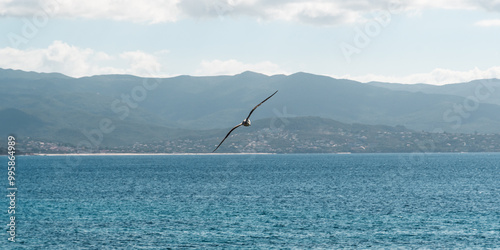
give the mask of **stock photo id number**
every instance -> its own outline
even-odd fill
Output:
[[[8,194],[7,195],[9,202],[8,210],[9,218],[9,223],[7,224],[8,230],[7,229],[8,236],[8,240],[15,243],[16,233],[16,220],[15,216],[16,210],[16,195],[17,191],[15,174],[16,166],[16,159],[15,155],[16,149],[15,150],[16,143],[14,135],[8,137],[7,149],[8,163],[7,162],[8,169],[7,167],[8,173],[8,186],[7,190]]]

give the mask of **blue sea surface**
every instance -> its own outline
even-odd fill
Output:
[[[500,154],[477,153],[473,154],[362,154],[340,155],[331,154],[295,155],[174,155],[152,156],[82,156],[70,158],[66,156],[17,156],[16,183],[18,188],[16,208],[16,243],[7,242],[6,229],[3,234],[2,249],[84,249],[247,248],[263,249],[274,248],[420,248],[500,248]],[[3,226],[8,223],[8,199],[5,195],[1,206]],[[7,174],[0,178],[7,194]],[[3,156],[1,160],[7,169],[7,158]]]

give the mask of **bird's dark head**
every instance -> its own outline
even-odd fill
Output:
[[[250,120],[249,119],[245,119],[242,123],[243,126],[250,126],[251,124]]]

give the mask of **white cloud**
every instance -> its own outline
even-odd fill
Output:
[[[240,62],[236,60],[232,59],[231,60],[221,61],[222,60],[202,61],[201,66],[196,72],[195,74],[200,76],[219,75],[231,75],[238,74],[245,71],[252,71],[268,75],[283,74],[287,74],[289,73],[282,69],[277,65],[271,62],[267,61],[260,62],[252,64]]]
[[[409,1],[404,3],[405,6],[410,9],[444,9],[475,9],[479,7],[478,3],[472,0],[415,0]],[[394,2],[404,2],[402,1],[391,1]]]
[[[334,2],[324,2],[292,2],[276,8],[266,8],[264,14],[267,19],[276,19],[290,21],[295,21],[313,24],[326,25],[344,23],[352,23],[358,20],[362,17],[361,13],[354,11],[349,11],[349,9],[342,5]]]
[[[480,26],[488,27],[493,26],[500,26],[500,19],[491,19],[489,20],[482,20],[475,23],[475,25]]]
[[[161,69],[161,65],[158,61],[155,56],[139,51],[132,51],[128,52],[120,53],[120,58],[127,60],[130,66],[129,71],[134,73],[134,75],[146,76],[159,73]]]
[[[496,78],[500,79],[500,65],[483,70],[476,68],[466,71],[458,71],[447,69],[441,69],[439,68],[427,73],[419,73],[406,76],[391,76],[375,75],[371,74],[362,76],[353,76],[349,75],[339,76],[333,76],[331,77],[350,79],[362,82],[378,81],[382,82],[401,83],[411,84],[420,83],[424,83],[436,85],[441,85],[453,83],[467,82],[478,79],[487,79]]]
[[[104,74],[128,74],[149,77],[167,77],[172,75],[166,73],[159,60],[155,55],[167,53],[167,51],[158,51],[150,54],[142,51],[127,51],[114,55],[87,48],[82,48],[59,41],[55,41],[46,48],[22,50],[8,47],[0,49],[0,68],[8,68],[40,72],[57,72],[76,77]],[[424,83],[438,85],[471,81],[478,79],[500,78],[500,66],[483,69],[476,68],[465,71],[438,68],[426,73],[418,73],[405,76],[376,75],[372,74],[358,76],[346,75],[329,75],[335,78],[341,78],[350,79],[362,82],[377,81],[412,84],[417,83]],[[252,71],[269,75],[293,73],[270,61],[264,61],[253,63],[246,63],[232,59],[230,60],[206,60],[201,62],[194,75],[232,75],[247,71]]]
[[[29,71],[46,72],[59,72],[70,76],[77,77],[102,74],[131,74],[139,76],[159,76],[164,75],[161,71],[161,65],[155,56],[141,51],[127,51],[117,55],[110,55],[104,52],[97,51],[87,48],[81,48],[59,41],[54,41],[48,48],[21,50],[8,47],[0,50],[0,68],[9,68]]]
[[[101,19],[150,23],[173,22],[181,19],[190,18],[196,19],[207,18],[246,16],[260,20],[281,20],[323,25],[331,25],[363,21],[362,17],[376,10],[389,10],[403,11],[410,14],[419,12],[424,9],[483,9],[491,11],[500,11],[500,2],[496,0],[417,0],[413,1],[391,0],[358,0],[354,1],[336,0],[150,0],[146,1],[132,0],[125,1],[117,0],[84,1],[72,0],[26,0],[22,1],[0,0],[0,16],[19,16],[32,17],[46,14],[51,17]]]
[[[26,0],[22,1],[0,0],[0,15],[7,16],[26,16],[31,17],[46,14],[51,17],[76,18],[74,17],[93,19],[108,19],[121,21],[124,20],[135,22],[145,22],[149,23],[170,22],[178,20],[180,13],[177,7],[179,0],[150,0],[146,1],[132,0],[125,1],[119,0],[80,1],[76,0]]]

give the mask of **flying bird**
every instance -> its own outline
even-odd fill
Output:
[[[219,144],[213,151],[212,153],[216,151],[228,136],[237,128],[243,125],[243,126],[247,127],[251,125],[251,123],[249,119],[251,115],[255,110],[258,107],[269,99],[277,93],[279,91],[277,91],[275,92],[260,103],[253,108],[250,112],[246,119],[242,121],[242,122],[231,129],[224,138]]]

